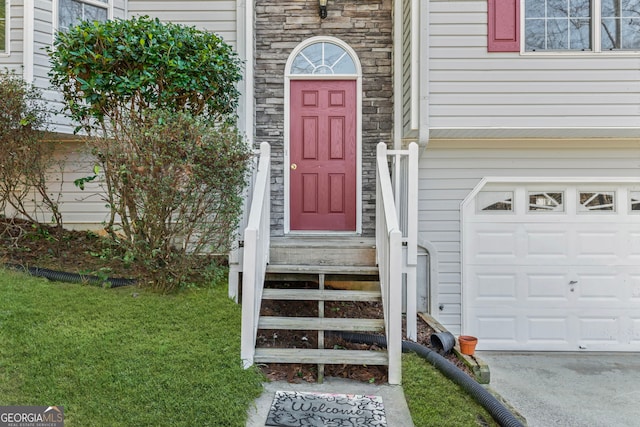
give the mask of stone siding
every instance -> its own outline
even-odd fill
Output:
[[[272,235],[284,234],[284,152],[284,75],[286,62],[293,49],[306,39],[315,36],[332,36],[347,42],[358,56],[362,66],[362,209],[363,235],[373,236],[375,226],[375,158],[376,144],[381,141],[391,142],[393,113],[392,74],[392,0],[364,0],[329,1],[327,19],[319,19],[317,0],[257,0],[255,4],[255,92],[256,120],[255,143],[268,142],[272,147]]]

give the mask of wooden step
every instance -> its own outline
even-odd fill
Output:
[[[339,331],[382,331],[384,327],[384,323],[383,319],[336,318],[300,317],[261,316],[258,325],[258,329],[310,330]]]
[[[285,349],[263,348],[256,348],[254,359],[255,363],[297,363],[320,364],[342,364],[365,365],[388,365],[388,357],[386,351],[358,350],[307,349]]]
[[[379,271],[377,266],[356,266],[334,265],[310,265],[288,264],[269,264],[265,272],[269,273],[286,274],[291,273],[314,274],[314,275],[321,274],[360,275],[378,275]]]
[[[375,239],[351,236],[338,237],[322,236],[296,236],[294,237],[274,238],[270,239],[270,263],[276,264],[336,265],[342,264],[347,260],[352,265],[371,266],[375,265]]]
[[[310,301],[381,301],[381,291],[368,291],[330,290],[326,289],[322,290],[316,289],[274,289],[268,288],[263,290],[263,299],[272,300],[287,300]]]

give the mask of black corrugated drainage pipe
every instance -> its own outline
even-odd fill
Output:
[[[494,419],[497,422],[503,427],[524,427],[522,423],[500,402],[489,392],[468,375],[448,360],[436,352],[424,346],[414,342],[403,340],[402,347],[403,352],[414,352],[429,362],[447,377],[459,385],[477,401],[482,406],[487,410]],[[385,336],[357,333],[333,332],[331,333],[339,336],[347,341],[368,344],[375,344],[386,348],[386,340]]]
[[[47,269],[35,267],[27,267],[15,264],[4,264],[7,268],[27,273],[33,276],[45,278],[49,280],[73,283],[86,283],[100,285],[107,283],[111,289],[124,286],[134,285],[136,283],[136,279],[116,278],[108,278],[104,279],[93,275],[84,275]]]

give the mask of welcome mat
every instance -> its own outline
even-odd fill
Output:
[[[284,391],[276,391],[275,396],[268,415],[266,426],[285,427],[320,426],[339,426],[343,427],[370,426],[386,427],[387,423],[381,396],[370,396],[346,394],[315,393]]]

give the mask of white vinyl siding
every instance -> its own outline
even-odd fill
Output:
[[[482,137],[567,137],[586,136],[637,137],[640,133],[640,63],[637,55],[616,52],[599,54],[579,53],[551,54],[487,53],[487,1],[441,1],[431,0],[429,8],[430,31],[429,46],[430,75],[428,90],[430,109],[431,138]]]
[[[144,15],[156,17],[162,21],[192,26],[217,34],[234,47],[237,41],[236,18],[236,1],[222,0],[188,0],[184,1],[166,0],[130,0],[128,6],[129,16]]]
[[[638,177],[638,162],[640,158],[637,149],[610,141],[580,142],[584,145],[593,148],[580,148],[577,143],[572,144],[557,140],[525,143],[508,143],[484,145],[481,141],[474,141],[446,144],[432,141],[421,157],[419,191],[419,240],[429,242],[437,252],[437,283],[431,283],[433,300],[430,305],[434,316],[455,335],[460,333],[461,311],[460,204],[484,176],[577,177]]]
[[[65,142],[56,146],[55,156],[58,161],[64,160],[64,173],[60,174],[59,164],[53,166],[47,183],[49,191],[53,198],[57,198],[60,190],[62,194],[59,201],[65,228],[101,230],[103,224],[109,217],[109,211],[106,207],[106,202],[104,198],[104,192],[100,187],[101,183],[95,182],[87,183],[82,191],[73,184],[74,180],[93,174],[94,159],[86,151],[86,146],[80,142]],[[37,211],[31,202],[30,207],[40,221],[44,223],[50,223],[52,217],[50,212]],[[38,199],[39,195],[33,194],[34,199]]]

